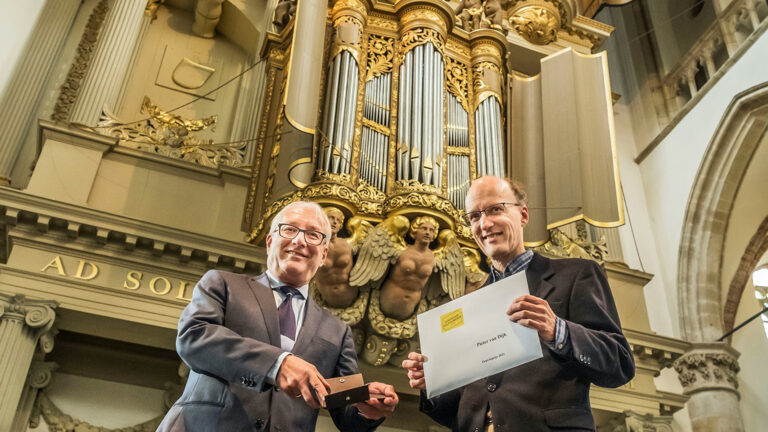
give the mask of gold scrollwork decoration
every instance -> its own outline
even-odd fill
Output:
[[[417,315],[426,311],[428,307],[428,303],[426,299],[422,299],[419,303],[416,312],[409,318],[402,321],[385,316],[380,307],[380,290],[377,289],[372,293],[368,310],[368,316],[369,322],[374,331],[381,335],[392,338],[399,339],[408,339],[414,337],[418,331],[417,322]]]
[[[529,6],[517,9],[509,19],[510,25],[524,38],[531,43],[539,45],[546,45],[557,40],[557,31],[560,26],[560,17],[548,8],[540,6]]]
[[[331,11],[332,16],[336,17],[337,16],[344,13],[343,10],[351,10],[356,12],[361,17],[365,17],[367,14],[367,10],[365,6],[362,1],[358,0],[337,0],[334,5]]]
[[[487,61],[483,61],[473,65],[474,75],[473,81],[475,98],[475,104],[478,105],[486,98],[492,96],[496,97],[499,103],[502,104],[502,98],[498,91],[500,89],[490,86],[485,82],[484,77],[485,71],[489,70],[497,74],[498,77],[502,78],[502,72],[500,67],[495,63]]]
[[[437,194],[428,192],[429,185],[422,185],[422,188],[414,187],[414,189],[422,189],[419,191],[413,191],[404,193],[390,197],[384,202],[383,207],[384,214],[388,214],[393,211],[403,208],[425,208],[433,210],[448,216],[454,220],[456,234],[463,238],[471,240],[471,233],[468,226],[464,223],[462,211],[456,209],[450,201],[443,197]],[[401,183],[398,180],[397,184]]]
[[[340,17],[334,21],[334,27],[335,35],[330,59],[334,58],[343,51],[349,52],[355,59],[358,64],[360,64],[360,58],[362,49],[361,44],[363,35],[362,28],[363,26],[361,21],[355,17],[346,15]],[[354,35],[348,34],[350,29],[354,29]]]
[[[432,43],[439,52],[443,55],[444,43],[444,39],[442,35],[433,29],[425,28],[419,28],[407,32],[403,35],[400,44],[400,50],[399,54],[403,56],[416,46],[422,45],[428,43]]]
[[[398,30],[398,25],[395,20],[382,17],[376,15],[370,14],[367,18],[367,26],[375,27],[394,32]]]
[[[393,67],[394,53],[394,39],[374,34],[370,34],[368,44],[367,71],[365,81],[367,82],[382,74],[391,72]]]
[[[361,291],[353,304],[346,308],[335,308],[328,305],[323,298],[318,288],[316,280],[312,279],[309,285],[309,290],[310,294],[317,304],[328,311],[333,315],[340,319],[346,324],[350,326],[354,326],[360,322],[364,316],[368,303],[370,291]]]
[[[425,7],[420,5],[418,8],[410,8],[403,13],[400,22],[402,28],[410,30],[412,27],[416,27],[420,28],[425,27],[431,27],[443,34],[447,34],[447,24],[444,20],[441,12],[439,9],[432,7]]]
[[[446,57],[446,76],[445,81],[446,89],[458,99],[465,111],[469,112],[468,94],[469,95],[468,89],[469,85],[467,64],[466,65],[455,60],[450,57]]]
[[[104,112],[96,129],[105,134],[119,139],[120,145],[187,161],[209,167],[227,166],[240,167],[244,162],[246,142],[219,144],[210,139],[205,141],[197,137],[194,133],[208,129],[214,130],[217,120],[217,115],[198,120],[187,120],[178,115],[163,111],[148,98],[144,97],[140,112],[148,115],[150,119],[137,123],[124,123],[109,112]]]
[[[390,128],[389,128],[374,121],[364,118],[362,119],[363,126],[364,126],[374,131],[386,136],[390,136]]]

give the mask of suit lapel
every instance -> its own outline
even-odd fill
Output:
[[[318,330],[320,324],[322,312],[317,304],[310,298],[308,298],[305,305],[306,313],[298,335],[292,351],[297,354],[301,354],[306,346],[314,337]]]
[[[261,275],[249,278],[249,285],[259,305],[269,337],[269,343],[274,346],[281,347],[277,311],[274,296],[270,287],[266,274]]]
[[[546,299],[547,297],[555,287],[547,281],[553,274],[550,264],[550,260],[534,252],[534,255],[526,271],[526,277],[531,295]]]

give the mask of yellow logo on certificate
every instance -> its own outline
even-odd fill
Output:
[[[453,311],[447,313],[440,316],[441,328],[443,333],[461,326],[464,325],[464,321],[462,309],[460,308]]]

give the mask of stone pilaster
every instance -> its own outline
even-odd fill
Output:
[[[23,50],[17,66],[0,100],[0,185],[9,185],[11,174],[28,128],[36,112],[38,101],[45,88],[45,82],[55,63],[80,6],[82,0],[47,0],[31,34]]]
[[[19,401],[15,417],[10,432],[25,432],[31,427],[35,427],[39,422],[39,418],[32,419],[32,424],[30,424],[30,417],[39,391],[45,388],[51,383],[54,372],[58,366],[52,362],[46,362],[38,360],[34,360],[30,367],[26,382]]]
[[[740,354],[727,344],[719,342],[693,343],[691,348],[674,363],[674,368],[677,372],[685,394],[690,397],[687,405],[691,419],[693,431],[701,432],[743,432],[744,428],[739,408],[738,382],[736,376],[740,368],[737,360]]]
[[[99,38],[88,69],[71,112],[70,121],[91,126],[97,123],[105,106],[111,110],[116,109],[128,72],[131,67],[136,47],[146,26],[145,13],[146,2],[131,0],[115,0],[108,12],[102,28],[99,33]]]
[[[52,328],[55,318],[55,309],[58,304],[53,301],[45,301],[29,299],[22,295],[11,295],[0,293],[0,360],[0,431],[7,431],[11,429],[35,351],[36,347],[46,354],[53,349],[53,335]]]

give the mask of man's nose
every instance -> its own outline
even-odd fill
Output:
[[[300,244],[307,245],[306,241],[305,234],[302,230],[292,239],[292,243],[296,244]]]
[[[481,212],[480,215],[480,222],[479,220],[480,227],[484,229],[493,225],[490,217],[484,212]]]

